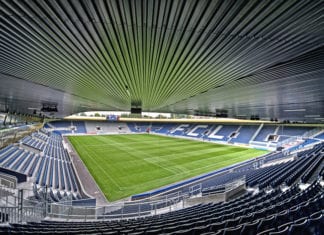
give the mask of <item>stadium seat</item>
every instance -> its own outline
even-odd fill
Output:
[[[311,219],[315,219],[319,218],[323,216],[323,212],[320,210],[316,212],[315,212],[308,217]]]
[[[289,226],[284,226],[286,227],[278,227],[278,231],[275,231],[269,232],[269,235],[288,235],[289,233]]]
[[[297,221],[294,223],[290,225],[289,230],[289,234],[300,235],[306,234],[305,233],[305,231],[304,231],[307,226],[308,221],[306,220],[308,219],[303,219],[298,221]]]
[[[224,226],[227,228],[237,226],[235,225],[239,224],[240,217],[234,217],[234,219],[229,219],[226,221],[226,225]]]
[[[249,213],[251,214],[244,215],[246,216],[241,216],[240,221],[239,219],[239,224],[241,224],[250,222],[254,221],[251,219],[253,218],[253,214]]]
[[[321,216],[317,218],[312,218],[308,219],[307,224],[307,225],[304,230],[303,229],[305,235],[309,235],[313,234],[318,235],[322,234],[324,230],[324,217],[322,216]]]
[[[270,228],[270,229],[262,231],[263,232],[258,232],[257,235],[269,235],[270,232],[274,232],[277,230],[274,228]]]
[[[257,234],[257,230],[259,222],[261,221],[258,220],[256,220],[250,223],[247,223],[243,224],[242,231],[241,229],[241,234],[248,235],[253,235]]]
[[[259,224],[258,225],[257,231],[258,233],[263,231],[266,230],[273,228],[274,224],[276,219],[274,215],[270,215],[272,216],[269,216],[263,219],[261,219]]]
[[[225,228],[226,222],[227,221],[224,221],[220,222],[212,223],[210,226],[210,231],[214,231],[214,232]]]
[[[226,228],[222,231],[224,231],[223,234],[224,235],[235,235],[240,234],[242,227],[242,225],[238,225],[238,226],[230,228]]]

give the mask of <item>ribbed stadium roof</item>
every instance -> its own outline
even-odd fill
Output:
[[[230,116],[258,115],[264,117],[290,118],[295,117],[302,119],[324,117],[324,1],[320,0],[186,0],[127,0],[0,0],[0,108],[20,112],[29,112],[34,108],[41,108],[44,103],[58,104],[59,116],[87,110],[130,110],[131,105],[141,106],[144,111],[156,111],[184,113],[215,113],[216,108],[226,110]]]

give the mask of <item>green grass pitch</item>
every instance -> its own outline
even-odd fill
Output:
[[[82,136],[70,136],[69,139],[108,200],[113,201],[127,197],[131,195],[147,191],[204,173],[214,170],[265,154],[266,151],[217,144],[184,139],[145,134],[126,134],[122,135]]]

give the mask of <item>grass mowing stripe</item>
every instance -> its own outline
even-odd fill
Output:
[[[138,156],[142,156],[144,155],[149,156],[147,152],[137,150],[128,146],[125,146],[125,145],[115,141],[110,140],[115,144],[113,145],[122,151],[126,151],[129,154],[135,157],[135,158],[139,158]],[[152,161],[152,158],[143,158],[141,157],[141,159],[147,162],[147,163],[156,165],[163,168],[171,173],[176,173],[175,171],[170,168],[166,168],[154,161]],[[117,147],[118,146],[123,146],[121,147]],[[130,151],[127,151],[128,150]]]
[[[264,154],[264,151],[210,143],[170,137],[144,134],[142,135],[131,135],[126,135],[84,136],[70,136],[69,140],[73,144],[79,155],[91,173],[108,200],[113,201],[138,193],[150,190],[204,173],[214,170]]]
[[[88,153],[87,149],[82,147],[82,145],[78,145],[79,147],[80,152],[82,149],[82,154],[84,154],[88,157],[82,159],[90,159],[93,163],[94,165],[100,169],[101,169],[101,173],[102,171],[104,175],[111,180],[112,183],[119,188],[120,188],[120,187],[116,181],[112,178],[111,177],[109,174],[106,174],[105,170],[101,167],[91,154]],[[92,163],[88,164],[90,163],[84,163],[88,166],[93,164]],[[76,142],[78,142],[77,139]]]

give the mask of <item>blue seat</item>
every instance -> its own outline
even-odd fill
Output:
[[[265,209],[261,209],[263,210],[256,211],[253,216],[253,220],[260,219],[266,216],[265,215],[266,210]]]
[[[231,213],[224,215],[222,218],[223,221],[228,220],[233,218],[234,214],[235,213]]]
[[[311,209],[310,207],[310,203],[308,202],[306,202],[301,205],[300,206],[300,211],[299,209],[300,215],[301,216],[306,216],[310,215],[312,211],[309,209]]]
[[[275,223],[274,223],[276,219],[274,215],[270,215],[272,216],[269,216],[261,220],[258,226],[257,231],[260,232],[273,228]]]
[[[132,235],[143,235],[146,233],[143,231],[135,231],[128,234]],[[117,232],[113,232],[109,233],[109,231],[105,232],[107,231],[103,232],[103,234],[107,235],[114,234],[119,234]],[[100,232],[102,232],[101,229]]]
[[[295,207],[290,209],[288,215],[288,219],[287,223],[289,221],[293,221],[299,219],[300,217],[300,210],[299,206],[297,206]]]
[[[223,235],[235,235],[240,234],[242,229],[242,225],[238,225],[238,226],[230,228],[227,228],[223,230]]]
[[[290,225],[289,230],[289,234],[292,235],[303,235],[304,233],[304,231],[308,223],[307,219],[304,219],[300,221],[296,221],[294,224]]]
[[[217,231],[222,229],[225,228],[226,221],[224,221],[220,222],[212,223],[210,227],[210,231]]]
[[[184,230],[180,230],[172,232],[172,234],[190,235],[192,234],[192,230],[190,229],[182,229]]]
[[[285,227],[281,229],[282,228],[278,228],[278,231],[274,231],[269,233],[269,235],[289,235],[289,226],[285,226]]]
[[[155,229],[151,229],[146,231],[146,233],[147,235],[152,234],[153,235],[157,234],[162,233],[163,229],[161,228],[157,228]]]
[[[220,235],[224,232],[221,230],[220,230],[216,232],[208,232],[200,234],[201,235]]]
[[[240,217],[238,217],[236,218],[227,220],[226,223],[225,227],[228,228],[233,227],[239,224]]]
[[[322,216],[321,216],[317,218],[312,218],[308,219],[308,223],[305,229],[303,230],[305,235],[319,235],[323,234],[324,228],[324,217]]]
[[[259,220],[256,220],[256,221],[249,223],[247,223],[243,224],[242,231],[241,229],[241,234],[248,235],[255,235],[257,233],[258,223],[259,225]]]
[[[248,223],[252,222],[253,221],[252,217],[253,219],[253,214],[248,214],[244,216],[241,216],[240,221],[239,219],[239,224]]]
[[[261,232],[258,232],[257,235],[267,235],[271,232],[275,232],[277,230],[274,228],[270,228],[272,229],[265,230]]]
[[[324,194],[322,194],[320,198],[319,197],[318,202],[320,206],[320,208],[324,208]]]
[[[320,217],[323,216],[322,211],[318,211],[314,213],[309,216],[309,218],[315,219]]]
[[[275,222],[276,227],[277,226],[279,226],[286,223],[290,221],[288,216],[289,214],[290,213],[286,210],[284,211],[283,211],[277,214]]]
[[[195,227],[191,229],[191,233],[192,235],[196,235],[197,233],[197,235],[203,233],[208,232],[210,229],[211,228],[207,225],[203,226]]]

